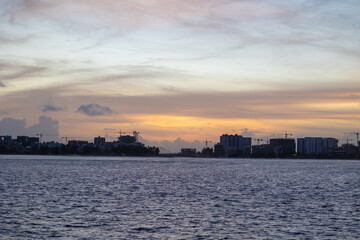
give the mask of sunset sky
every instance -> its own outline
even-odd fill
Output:
[[[115,137],[118,131],[140,131],[142,137],[149,142],[168,140],[203,141],[207,140],[218,141],[222,133],[236,133],[254,137],[284,136],[285,131],[293,133],[293,137],[310,136],[336,137],[342,140],[347,132],[360,131],[360,0],[334,0],[167,0],[57,0],[0,0],[0,135],[38,132],[59,138],[65,136],[88,139],[98,135]]]

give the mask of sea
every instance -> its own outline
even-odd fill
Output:
[[[1,155],[0,160],[0,239],[202,239],[360,239],[360,161],[354,160],[244,159],[114,157],[60,156],[23,156]]]

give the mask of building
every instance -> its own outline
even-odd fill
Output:
[[[218,143],[214,145],[214,156],[217,157],[225,157],[225,151],[223,146],[219,143]]]
[[[70,152],[73,153],[83,153],[84,149],[88,144],[88,141],[86,141],[72,140],[68,142],[67,147],[68,147]]]
[[[97,136],[99,137],[95,137],[94,140],[94,144],[97,146],[101,146],[105,144],[106,140],[104,137],[103,137]]]
[[[0,136],[0,142],[11,142],[12,141],[12,137],[10,136]]]
[[[298,138],[297,141],[297,151],[298,155],[303,156],[325,156],[329,154],[330,150],[330,149],[334,148],[338,146],[338,140],[334,138],[309,137],[304,137],[306,138]]]
[[[136,137],[134,136],[126,135],[122,135],[118,138],[118,142],[120,143],[127,144],[132,144],[136,143]]]
[[[220,143],[223,147],[225,152],[225,157],[249,157],[251,154],[251,138],[247,138],[237,134],[233,135],[223,134],[220,138]]]
[[[273,156],[273,150],[271,148],[270,144],[262,144],[260,145],[256,145],[252,146],[252,157],[257,158],[267,158]]]
[[[195,156],[196,154],[196,149],[194,148],[181,148],[181,155],[186,156]]]
[[[275,157],[290,157],[294,155],[296,153],[295,148],[296,148],[295,139],[284,138],[286,139],[280,138],[282,139],[270,139],[270,147],[272,152]]]
[[[39,143],[39,138],[37,137],[20,136],[19,136],[18,135],[16,140],[19,144],[20,143],[24,146],[32,146],[37,143]]]
[[[25,145],[25,144],[29,142],[29,137],[27,136],[17,136],[16,142],[17,141],[19,143],[21,143]]]

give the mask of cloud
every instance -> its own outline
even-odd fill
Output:
[[[66,109],[66,107],[61,107],[55,106],[51,104],[45,104],[42,110],[42,112],[54,112],[65,111]]]
[[[89,116],[107,116],[111,115],[116,114],[116,112],[106,106],[101,106],[97,104],[90,104],[88,105],[82,105],[78,108],[77,112],[79,112]]]
[[[4,111],[2,111],[1,110],[0,115],[8,115],[8,112]]]
[[[0,88],[4,88],[8,86],[4,83],[4,82],[0,80]]]
[[[59,125],[58,121],[46,116],[40,116],[37,124],[27,127],[26,119],[3,118],[0,122],[0,132],[4,135],[10,135],[13,137],[24,135],[29,136],[35,136],[40,133],[43,134],[43,140],[47,141],[54,140],[56,141],[60,139],[58,138],[59,134]]]
[[[245,137],[254,137],[255,135],[261,133],[258,131],[252,131],[247,128],[245,128],[241,130],[241,135],[243,135]]]
[[[360,95],[352,94],[349,96],[349,99],[358,100],[360,100]]]
[[[205,142],[196,140],[194,141],[188,141],[179,137],[172,141],[165,140],[163,141],[153,141],[147,140],[139,136],[139,141],[143,143],[147,146],[154,146],[159,147],[161,153],[179,153],[181,150],[181,148],[196,148],[197,151],[201,151],[205,146]],[[210,143],[209,142],[208,147],[213,147],[214,143]]]
[[[44,73],[49,70],[47,67],[41,66],[26,65],[17,63],[12,64],[10,63],[0,62],[0,70],[4,73],[0,74],[0,87],[2,87],[6,86],[4,83],[5,80],[26,79],[35,75],[40,76],[38,75]]]
[[[102,130],[107,131],[116,131],[116,129],[112,128],[105,128]]]
[[[0,31],[0,43],[3,44],[12,44],[16,45],[17,44],[22,44],[30,40],[32,37],[31,35],[25,36],[19,36],[21,37],[13,36],[9,36],[9,33],[6,33],[2,31]]]

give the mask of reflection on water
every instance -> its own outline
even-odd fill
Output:
[[[27,238],[46,239],[50,237],[96,239],[238,239],[351,239],[360,238],[360,161],[300,160],[193,159],[65,157],[13,156],[0,156],[0,239],[12,239]]]

